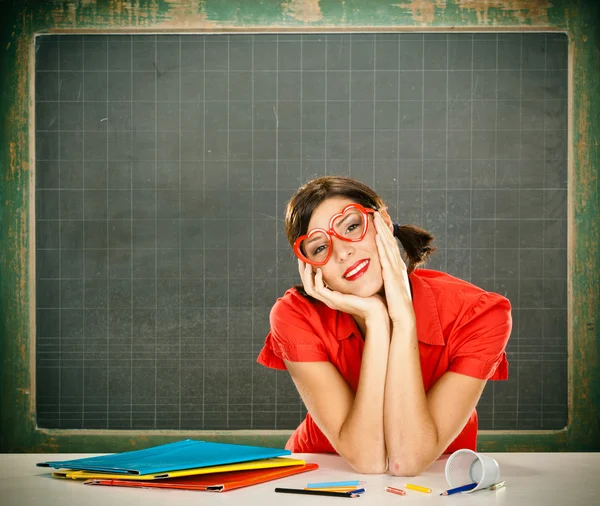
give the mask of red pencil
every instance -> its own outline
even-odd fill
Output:
[[[406,494],[406,492],[404,490],[396,488],[390,486],[386,486],[385,490],[388,492],[393,493],[397,495],[405,496]]]

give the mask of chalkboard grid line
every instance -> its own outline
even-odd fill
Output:
[[[227,35],[227,89],[228,93],[227,108],[227,138],[226,142],[228,155],[227,156],[226,166],[227,174],[227,188],[229,188],[230,168],[230,98],[229,94],[230,86],[230,35]],[[226,291],[227,301],[226,318],[227,316],[227,370],[230,371],[230,323],[230,291],[228,287]],[[230,419],[230,376],[228,373],[227,378],[226,405],[226,425],[229,429]],[[230,235],[227,233],[227,246],[228,250],[227,259],[227,280],[229,283],[230,261],[229,249],[230,243]]]
[[[377,99],[376,95],[377,85],[377,76],[375,70],[377,66],[377,54],[376,50],[377,44],[373,44],[373,104],[372,139],[373,145],[372,168],[372,176],[373,180],[372,183],[374,185],[376,180],[375,171],[375,163],[376,129],[376,112]],[[352,67],[352,62],[350,62],[350,67]]]
[[[304,127],[303,120],[303,112],[304,104],[303,100],[304,70],[303,58],[304,52],[304,38],[301,34],[300,41],[300,61],[299,63],[301,72],[300,73],[300,146],[300,161],[299,165],[300,169],[300,182],[304,182],[303,169],[303,131]],[[298,407],[298,418],[302,420],[302,411],[304,406],[303,401],[298,393],[297,399]],[[279,244],[276,238],[276,250],[279,251]],[[277,207],[277,212],[279,212],[279,207]],[[350,116],[349,121],[350,123]]]
[[[276,188],[277,186],[279,167],[279,121],[278,117],[279,103],[279,34],[276,37],[276,66],[277,68],[275,82],[276,80],[275,93],[275,102],[277,111],[276,118],[275,145],[275,174]],[[277,370],[274,376],[275,384],[274,407],[274,428],[277,429],[278,413],[278,379],[280,374]],[[277,213],[279,209],[278,192],[275,192],[275,208]],[[277,251],[279,249],[278,238],[278,234],[275,235],[275,245]],[[275,269],[276,283],[278,283],[278,268]]]
[[[498,137],[497,133],[498,129],[498,76],[498,37],[496,33],[495,44],[495,80],[496,84],[495,91],[495,109],[496,111],[494,124],[495,136],[494,140],[495,144],[494,155],[494,223],[496,229],[497,215],[497,191],[496,191],[498,152]],[[494,268],[493,275],[494,289],[497,289],[496,269],[497,263],[497,236],[495,233],[493,241],[494,247],[493,257],[494,259]],[[495,418],[496,414],[495,401],[495,382],[491,382],[491,388],[492,392],[491,396],[492,402],[492,429],[495,429]]]
[[[537,306],[520,306],[511,304],[512,310],[532,310],[549,309]],[[105,307],[95,306],[88,306],[84,309],[91,310],[99,310],[106,309]],[[42,310],[53,310],[58,308],[52,307],[38,306],[37,309]],[[553,306],[552,309],[557,311],[569,309],[567,307]],[[212,309],[223,310],[228,309],[225,307],[211,306]],[[42,280],[58,280],[58,278],[39,278]],[[112,278],[115,280],[128,280],[131,278]],[[254,278],[257,280],[270,279],[274,280],[277,278]],[[542,278],[522,278],[525,280],[536,280]],[[135,309],[151,309],[143,306],[137,307]],[[65,280],[73,279],[76,280],[81,278],[61,278]],[[510,278],[497,278],[500,280],[512,279]],[[567,278],[554,278],[552,279],[562,280]],[[158,278],[161,279],[171,279],[175,280],[176,278]],[[67,309],[77,309],[75,308],[64,308]],[[216,280],[220,279],[218,278],[211,278]],[[146,278],[150,280],[155,278]],[[43,336],[46,337],[54,337],[52,336]],[[244,352],[236,352],[240,354]],[[227,278],[220,278],[225,280]]]
[[[397,151],[396,172],[396,217],[395,215],[396,222],[402,224],[402,217],[399,216],[400,204],[400,193],[399,191],[401,182],[400,165],[400,137],[401,115],[401,104],[400,99],[401,95],[400,84],[400,77],[401,61],[400,57],[401,53],[401,39],[399,36],[397,45],[398,53],[396,65],[397,65],[397,70],[396,77],[398,82],[397,87],[397,93],[396,97],[398,113],[397,114],[396,126],[397,134],[397,142],[396,147]]]
[[[62,99],[58,100],[46,99],[40,99],[35,101],[40,104],[51,103],[80,103],[80,100],[74,100]],[[502,98],[497,100],[489,98],[482,98],[473,98],[473,102],[501,102],[499,103],[514,101],[516,98]],[[153,100],[140,100],[116,99],[111,101],[115,103],[128,103],[133,102],[141,104],[154,104]],[[347,102],[347,99],[328,98],[328,100],[315,98],[311,98],[308,102],[321,103],[330,102]],[[564,98],[547,98],[546,100],[537,98],[528,98],[528,102],[557,102],[564,101]],[[441,99],[414,99],[402,98],[401,102],[439,102]],[[381,98],[377,101],[384,103],[396,103],[397,99],[391,99]],[[161,99],[158,103],[163,103],[180,104],[179,100],[167,100]],[[379,71],[368,71],[352,70],[352,74],[363,73],[372,73],[376,75]],[[105,100],[93,100],[91,99],[86,101],[90,104],[105,103]],[[255,99],[254,103],[269,103],[273,100],[261,99]],[[197,104],[196,100],[181,100],[181,104]],[[280,99],[280,103],[296,103],[296,100],[286,99]],[[230,103],[245,103],[245,100],[231,99]],[[223,103],[223,100],[207,100],[206,103]],[[87,74],[98,73],[97,71],[89,71],[88,69]],[[356,100],[356,102],[366,102],[371,100]],[[61,75],[69,72],[61,70]],[[117,74],[117,72],[111,70],[110,73]],[[44,71],[39,71],[36,73],[44,73]],[[336,72],[331,69],[331,73]],[[453,72],[449,69],[449,74]],[[144,129],[139,129],[139,131],[144,131]],[[258,132],[262,129],[256,129]],[[538,129],[543,131],[543,128]],[[390,71],[385,71],[389,73]],[[310,131],[310,129],[305,130]]]
[[[424,99],[425,95],[425,80],[424,77],[421,81],[421,192],[420,207],[421,205],[420,214],[420,224],[425,225],[424,221],[425,217],[424,210],[424,181],[425,175],[424,140],[425,110],[425,103]],[[421,67],[424,68],[425,56],[425,39],[423,38],[421,42],[421,59],[422,63]]]
[[[255,77],[254,72],[254,37],[250,37],[250,71],[252,76],[250,80],[250,129],[254,130],[254,81]],[[254,362],[250,371],[250,428],[254,429],[254,372],[256,369],[256,362]],[[250,163],[250,188],[254,197],[254,131],[250,132],[250,157],[252,160]],[[250,272],[253,280],[254,278],[254,213],[252,213],[252,219],[250,222],[251,231],[250,238],[250,246],[252,249],[252,260],[250,263]],[[252,340],[254,345],[254,337],[255,333],[254,328],[255,323],[254,312],[254,281],[252,284],[251,304],[253,309],[250,313],[252,333]]]
[[[178,138],[179,145],[178,184],[178,237],[180,247],[182,240],[182,223],[181,219],[182,211],[182,197],[181,199],[182,180],[181,176],[182,172],[182,142],[181,127],[182,105],[181,101],[182,95],[182,75],[181,71],[182,65],[182,41],[181,36],[178,39],[178,59],[179,63],[178,67],[179,73],[179,100],[178,123],[180,134]],[[181,429],[182,423],[182,330],[182,306],[181,302],[182,298],[181,280],[182,276],[182,256],[179,252],[178,259],[178,272],[179,276],[178,285],[178,337],[179,341],[178,346],[178,412],[178,428]]]
[[[566,128],[530,128],[521,130],[528,131],[535,131],[539,132],[550,131],[559,131],[567,132]],[[36,129],[36,133],[51,133],[57,130],[49,129]],[[377,132],[396,132],[396,129],[390,129],[378,128]],[[68,129],[63,129],[62,133],[78,133],[80,130]],[[510,128],[498,128],[497,132],[509,132],[515,130]],[[247,129],[229,129],[230,132],[251,132]],[[340,129],[328,128],[327,130],[333,132],[346,132],[346,129]],[[352,131],[359,132],[371,132],[371,129],[364,129],[356,128]],[[135,129],[136,132],[154,132],[154,129]],[[255,129],[256,132],[274,132],[274,129]],[[321,132],[325,129],[303,129],[307,132]],[[467,129],[453,128],[453,131],[460,132],[466,132],[472,129]],[[163,132],[179,133],[180,129],[174,130],[162,129]],[[562,100],[548,99],[547,101],[539,100],[537,102],[543,103],[555,101],[559,102]],[[337,159],[329,156],[327,160],[332,160],[347,161],[341,158]],[[424,128],[423,131],[440,131],[440,129],[432,129]],[[195,130],[189,129],[182,129],[181,132],[195,132]],[[473,131],[480,132],[484,132],[489,130],[483,129],[473,129]],[[396,103],[396,101],[392,101],[378,100],[378,102],[385,103],[385,102]],[[217,129],[213,131],[225,133],[228,130],[219,130]],[[439,102],[439,100],[426,100],[423,102]],[[300,130],[284,130],[288,132],[300,132]],[[39,159],[39,161],[53,161],[49,160]],[[406,131],[414,131],[411,129],[403,129]],[[266,160],[275,160],[274,158],[270,159],[266,157]],[[73,101],[69,103],[82,103]],[[237,159],[235,160],[244,161],[244,159]],[[410,101],[420,103],[422,101]],[[59,103],[66,103],[65,100]],[[87,161],[94,161],[92,158]],[[283,99],[279,103],[284,103]],[[106,103],[104,102],[94,102],[97,103]],[[131,102],[122,102],[126,104]],[[511,158],[502,158],[506,160]],[[337,101],[340,102],[348,102],[346,101]],[[54,102],[45,102],[48,103],[56,103]],[[291,158],[292,161],[297,159]],[[329,100],[331,103],[333,100]],[[90,100],[88,103],[92,103]],[[151,102],[146,102],[150,104]]]
[[[203,125],[202,157],[203,169],[202,173],[203,175],[203,200],[206,200],[206,148],[206,39],[203,39],[202,46],[203,63],[202,67],[203,69],[202,73],[203,81],[202,89],[203,101],[203,113],[202,117]],[[204,297],[203,308],[204,313],[203,324],[202,355],[202,428],[205,428],[206,410],[206,366],[205,368],[206,360],[206,297]],[[206,277],[204,274],[203,279],[203,293],[206,294]],[[203,255],[203,272],[206,273],[206,255]],[[206,236],[204,237],[203,246],[205,245]]]
[[[155,110],[154,119],[155,146],[154,153],[154,247],[155,251],[154,258],[154,267],[155,277],[158,277],[157,213],[158,207],[158,193],[157,191],[158,171],[158,101],[157,97],[158,91],[158,38],[156,34],[154,37],[154,79],[155,83],[154,90],[154,106]],[[154,327],[155,348],[154,361],[154,428],[157,428],[157,410],[158,388],[158,292],[158,283],[154,283],[154,300],[155,304]]]
[[[300,117],[300,165],[299,163],[300,171],[300,181],[304,182],[303,167],[303,135],[304,127],[303,120],[304,98],[303,94],[304,78],[304,66],[303,62],[304,54],[304,39],[302,35],[300,38],[300,83],[300,108],[301,112]],[[350,127],[349,129],[349,153],[350,151]],[[349,125],[350,123],[350,114],[349,116]],[[351,44],[349,49],[351,52]],[[350,72],[349,75],[349,82],[350,80]]]
[[[449,87],[449,73],[448,71],[450,58],[449,57],[449,36],[447,33],[445,42],[446,46],[446,115],[446,132],[445,155],[445,191],[447,195],[448,189],[448,141],[450,132],[449,125],[450,106]],[[448,199],[446,196],[445,201],[445,219],[444,221],[445,227],[444,256],[444,271],[448,271],[448,213]]]
[[[250,97],[251,103],[251,156],[252,160],[250,164],[251,170],[251,182],[250,182],[252,194],[254,197],[254,160],[255,156],[254,147],[254,110],[255,78],[255,70],[254,56],[255,50],[254,41],[254,37],[251,37],[251,93]],[[254,375],[256,368],[256,361],[253,361],[253,366],[250,373],[251,388],[250,389],[250,428],[254,428]],[[255,247],[254,234],[255,236],[254,215],[251,221],[251,247],[254,256]],[[255,313],[253,309],[251,312],[251,325],[254,340],[255,333]],[[254,261],[254,257],[251,262],[251,274],[253,281],[255,276]],[[254,282],[252,288],[251,301],[252,309],[255,305],[254,288]],[[300,120],[303,118],[301,114]]]
[[[520,53],[519,60],[520,64],[519,77],[519,124],[522,125],[522,95],[523,73],[522,67],[523,51],[523,40],[521,35],[519,38],[519,49]],[[517,428],[519,425],[519,400],[520,378],[520,368],[517,366],[516,377],[516,408],[515,421]],[[518,364],[521,358],[520,355],[520,335],[518,327],[517,329],[512,329],[512,335],[516,337],[516,360]],[[517,278],[520,279],[521,273],[521,269],[520,262],[517,262]],[[518,195],[519,216],[520,218],[521,200],[521,193],[519,190]],[[517,299],[520,304],[520,283],[518,283],[517,290]],[[519,219],[517,226],[519,237],[521,236],[521,222]],[[518,257],[521,258],[521,240],[518,243]],[[521,129],[519,129],[519,146],[522,141],[522,136]],[[519,148],[519,162],[521,162],[522,154]]]
[[[473,88],[474,82],[474,67],[473,63],[474,57],[474,46],[475,38],[474,34],[471,35],[470,75],[470,149],[469,172],[469,218],[471,225],[469,228],[469,259],[468,270],[469,274],[468,281],[472,283],[472,253],[473,233],[472,229],[473,217],[473,206],[472,202],[473,194],[473,108],[473,98],[474,92]]]
[[[401,158],[402,161],[439,161],[439,158],[430,158],[426,157],[412,158]],[[546,156],[545,158],[531,158],[530,161],[564,160],[559,157],[554,158]],[[57,162],[62,161],[58,158],[38,158],[36,162]],[[271,162],[275,162],[276,158],[258,158],[254,161]],[[519,161],[518,157],[514,158],[510,157],[502,157],[501,161]],[[278,161],[283,161],[298,162],[297,158],[279,158]],[[535,189],[565,189],[562,187],[553,187],[543,188],[539,184]],[[345,158],[330,158],[327,159],[333,161],[348,162]],[[91,162],[106,162],[106,160],[87,158],[86,161]],[[453,161],[469,162],[469,158],[453,158]],[[376,158],[376,160],[387,161],[396,161],[396,158]],[[202,159],[189,159],[185,162],[194,162],[199,163],[205,161]],[[252,159],[240,158],[236,162],[246,162],[250,163]],[[166,158],[161,162],[178,162],[178,159],[172,159]],[[487,161],[489,158],[479,158],[475,157],[472,161]],[[116,158],[114,159],[109,159],[108,162],[122,162],[122,159]],[[214,158],[209,161],[225,161],[225,158]],[[545,131],[567,132],[565,130],[560,130],[546,129]],[[148,160],[139,157],[138,161],[152,162],[152,159]],[[543,129],[536,129],[532,130],[523,130],[526,131],[536,131],[543,132]],[[67,188],[62,189],[84,189],[81,187]],[[323,161],[321,160],[307,159],[303,161]],[[82,161],[70,159],[65,161],[71,162]],[[508,130],[498,129],[497,132],[512,131]],[[89,189],[107,189],[105,188],[95,188],[91,185]],[[427,190],[437,188],[432,186],[427,186]],[[456,129],[455,131],[459,131],[468,132],[468,129],[460,130]],[[147,190],[149,188],[134,188],[134,190],[141,189]],[[418,131],[437,131],[424,129]],[[473,129],[474,132],[487,130],[479,130]],[[444,189],[444,187],[436,187],[439,189]],[[107,188],[110,189],[122,189],[120,188]],[[66,129],[63,133],[69,133]],[[262,130],[256,130],[258,133]],[[46,188],[37,188],[41,190]],[[358,130],[363,132],[366,130]],[[76,134],[76,131],[71,132]],[[304,130],[307,132],[311,130]]]
[[[348,117],[348,173],[351,178],[352,176],[352,158],[351,154],[352,150],[351,146],[352,132],[352,75],[350,70],[348,73],[348,108],[349,112]],[[349,55],[348,59],[349,63],[349,68],[351,69],[350,63],[352,60],[352,47],[351,38],[349,38],[349,42],[348,47]],[[302,55],[301,58],[302,61]]]
[[[107,297],[106,312],[107,329],[106,344],[106,366],[107,370],[106,379],[106,426],[108,429],[110,416],[110,335],[108,329],[110,310],[110,301]],[[106,117],[109,118],[109,102],[108,92],[110,72],[109,71],[109,57],[108,38],[106,38],[106,84],[107,88],[106,99]],[[106,277],[107,289],[107,293],[110,293],[110,278],[109,274],[110,268],[110,257],[107,253],[107,272]],[[109,147],[110,143],[106,142],[106,176],[107,182],[109,177],[109,164],[108,159],[110,158]],[[109,228],[107,225],[106,230],[106,240],[108,246],[109,236]],[[106,195],[106,204],[108,209],[109,202],[107,190]],[[85,38],[82,42],[82,47],[85,47]],[[85,400],[85,391],[82,396]],[[108,118],[106,122],[111,122]],[[83,128],[85,132],[85,124]],[[84,217],[85,215],[85,207],[84,209]],[[83,137],[85,138],[85,133]],[[107,130],[108,132],[108,123]]]
[[[325,112],[324,117],[324,145],[327,146],[327,132],[328,124],[327,126],[328,113],[327,109],[328,91],[327,79],[328,71],[327,59],[328,39],[329,38],[325,37],[325,48],[324,55],[325,59],[324,82],[325,93],[324,108]],[[327,176],[328,171],[327,168],[327,157],[325,154],[324,161],[324,172]],[[279,60],[277,57],[277,63]],[[279,75],[279,72],[276,74]],[[299,113],[302,114],[302,111]]]
[[[546,100],[547,94],[547,34],[544,38],[544,124],[543,145],[544,167],[544,180],[546,179],[545,175],[546,167],[546,124],[547,104]],[[544,427],[544,382],[540,380],[540,396],[539,400],[540,406],[540,421],[541,427]],[[544,377],[545,347],[544,339],[542,339],[541,346],[541,352],[543,359],[541,362],[541,377]],[[545,198],[545,191],[542,196],[542,209],[545,209],[546,205]],[[545,338],[544,319],[542,319],[541,327],[542,329],[542,336]],[[545,244],[545,231],[542,229],[542,244]],[[545,279],[545,268],[543,272]]]
[[[46,223],[102,221],[117,221],[126,222],[130,221],[143,222],[147,222],[153,220],[153,218],[136,217],[100,218],[93,217],[89,218],[74,218],[70,217],[58,218],[45,218],[41,217],[36,220],[42,223]],[[519,220],[524,221],[564,221],[568,218],[549,216],[530,217],[525,216],[521,217],[504,217],[499,219],[513,221]],[[66,186],[62,188],[38,188],[38,191],[52,192],[71,191],[97,190],[106,192],[106,188],[94,188],[96,187],[85,188],[77,186]],[[565,191],[565,188],[554,186],[537,186],[528,188],[541,191]],[[457,186],[447,191],[462,190],[470,190],[469,185]],[[426,188],[427,191],[438,190],[445,190],[444,187],[432,185]],[[104,247],[95,247],[86,249],[125,249],[122,247],[112,246],[108,248]],[[198,218],[181,217],[182,222],[191,221],[198,221]],[[38,247],[37,250],[58,250],[58,247]],[[517,188],[497,186],[495,188],[501,190],[518,190]],[[147,188],[127,188],[128,191],[147,191]],[[485,216],[483,217],[473,217],[473,221],[491,219]],[[212,218],[211,216],[210,221],[227,221],[227,218]],[[124,188],[118,188],[109,188],[108,191],[120,191]],[[494,186],[479,189],[485,191],[492,190]],[[171,218],[158,218],[159,221],[169,220]],[[182,192],[193,191],[183,189]],[[552,247],[546,245],[546,248],[553,249]],[[407,184],[406,189],[412,189]],[[288,189],[284,187],[276,190]],[[189,247],[184,249],[198,249]],[[141,247],[141,249],[153,249],[151,248],[145,248]],[[205,248],[209,250],[218,248]],[[251,189],[241,191],[252,191]],[[502,245],[498,247],[502,250]],[[520,160],[513,160],[516,162]]]
[[[324,70],[298,69],[286,69],[285,72],[294,73],[320,73]],[[433,69],[403,69],[402,72],[413,73],[422,73],[439,72],[439,70]],[[478,71],[492,73],[496,71],[510,71],[521,70],[518,68],[508,68],[488,69],[478,69]],[[129,73],[129,70],[110,69],[110,73],[120,74]],[[65,69],[60,72],[67,74],[72,74],[79,73],[79,70],[73,70]],[[218,74],[224,72],[221,70],[214,70],[208,69],[204,72],[208,74],[214,73]],[[370,70],[366,70],[354,69],[353,72],[358,73],[370,73],[374,71]],[[335,73],[340,73],[347,72],[347,70],[328,69],[328,72]],[[35,72],[44,73],[56,72],[53,70],[39,69]],[[375,72],[384,73],[390,73],[395,71],[389,70],[375,69]],[[203,72],[202,70],[185,70],[191,74],[197,73],[199,74]],[[539,68],[523,68],[522,71],[539,71]],[[147,73],[149,70],[140,70],[134,69],[132,73]],[[276,72],[278,69],[261,69],[261,72]],[[463,69],[449,69],[449,73],[459,72],[463,72]],[[554,70],[559,71],[568,71],[567,67],[563,68],[555,67]],[[88,70],[92,73],[99,73],[104,71],[94,70]],[[245,71],[237,71],[233,71],[242,73]],[[166,100],[160,100],[161,103]],[[178,102],[176,99],[172,102]],[[126,100],[118,100],[121,101],[128,101]],[[241,101],[239,100],[231,100],[234,101]]]
[[[82,428],[85,426],[85,412],[86,408],[85,389],[85,360],[82,360],[82,393],[81,400],[82,404],[81,415]],[[84,309],[82,319],[83,323],[82,328],[83,339],[82,337],[83,357],[85,357],[85,346],[86,342],[85,335],[85,316],[86,302],[85,291],[86,275],[85,270],[82,274],[84,288],[82,295]],[[82,93],[82,110],[83,116],[85,119],[85,79],[82,79],[81,87]],[[83,125],[84,133],[82,137],[82,154],[84,177],[85,179],[85,125]],[[83,74],[85,75],[85,42],[82,42],[82,57],[81,61]],[[83,216],[85,220],[85,192],[82,187],[82,199],[84,212]],[[83,240],[85,245],[85,227],[83,227]],[[83,262],[85,262],[85,251],[82,251]],[[106,106],[108,110],[108,100]],[[108,191],[106,197],[108,201]],[[107,81],[108,79],[108,71],[107,73]],[[107,59],[108,57],[108,50],[107,52]]]
[[[62,354],[62,289],[58,294],[59,313],[58,324],[59,339],[58,340],[59,359],[58,401],[58,427],[62,427]],[[57,87],[59,91],[60,98],[61,78],[60,51],[61,45],[60,37],[57,44]],[[58,269],[59,273],[59,277],[62,277],[62,258],[61,223],[59,223],[59,235],[58,239],[59,257],[59,264]],[[62,207],[61,202],[61,191],[58,192],[59,210],[59,219],[62,219],[61,212]],[[59,148],[57,153],[59,168],[61,163],[61,153]],[[61,116],[60,113],[60,107],[58,107],[57,116],[60,127]],[[59,147],[61,143],[61,132],[59,127],[58,138]],[[59,186],[60,184],[60,175],[59,177]]]
[[[130,373],[129,377],[130,383],[130,392],[129,427],[133,428],[133,405],[134,401],[133,388],[134,377],[133,379],[134,362],[133,360],[134,352],[134,347],[133,340],[134,334],[133,330],[134,286],[133,279],[134,265],[133,261],[134,257],[133,239],[130,243],[130,271],[132,274],[130,277],[130,312],[132,322],[130,326]],[[133,161],[131,157],[129,167],[130,205],[130,214],[133,218]],[[130,68],[131,72],[130,83],[130,91],[132,98],[134,89],[133,80],[133,76],[134,40],[132,36],[130,39]],[[133,152],[133,136],[130,136],[130,152]],[[133,219],[130,221],[130,234],[133,238]],[[133,101],[130,102],[130,114],[133,119]]]

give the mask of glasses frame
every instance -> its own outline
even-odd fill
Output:
[[[374,214],[375,210],[370,208],[365,208],[362,204],[354,203],[348,205],[340,212],[333,215],[329,222],[329,229],[316,228],[296,239],[293,248],[294,252],[299,259],[306,263],[316,266],[321,266],[326,264],[329,260],[332,254],[333,246],[332,235],[341,240],[348,242],[358,242],[362,240],[368,231],[369,221],[369,214]],[[337,234],[333,227],[334,221],[345,214],[350,208],[354,208],[360,211],[365,221],[365,226],[363,232],[359,238],[353,239],[348,239]],[[319,232],[323,233],[327,236],[330,247],[326,259],[321,262],[315,262],[310,260],[302,253],[301,244],[305,239],[309,239],[313,235]]]

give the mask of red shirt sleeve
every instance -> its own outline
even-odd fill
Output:
[[[479,296],[477,300],[465,313],[447,343],[450,347],[450,366],[448,370],[481,379],[504,380],[508,378],[508,364],[505,350],[512,328],[511,308],[509,300],[495,293],[487,292]]]
[[[284,360],[296,362],[330,361],[322,340],[309,322],[319,321],[319,316],[308,300],[303,301],[284,296],[276,302],[270,313],[270,331],[266,338],[264,346],[257,359],[259,363],[267,367],[278,369],[286,369]]]

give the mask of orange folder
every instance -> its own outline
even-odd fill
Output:
[[[203,475],[196,475],[165,479],[154,481],[139,481],[120,479],[91,479],[84,481],[85,485],[101,485],[148,488],[162,488],[220,492],[226,491],[261,483],[293,475],[318,469],[318,465],[313,463],[307,463],[303,465],[275,468],[245,470]]]

